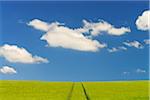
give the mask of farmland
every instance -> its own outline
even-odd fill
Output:
[[[0,83],[0,100],[149,100],[149,95],[148,91],[149,87],[148,88],[149,82],[150,81],[128,81],[108,82],[52,82],[32,81],[7,81],[1,80]]]

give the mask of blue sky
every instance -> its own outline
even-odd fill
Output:
[[[149,65],[148,56],[149,52],[148,44],[145,43],[144,40],[149,38],[148,30],[138,29],[136,23],[138,16],[141,16],[143,12],[148,10],[148,2],[143,2],[139,1],[133,2],[122,2],[118,1],[100,2],[96,1],[94,2],[1,2],[0,31],[1,39],[0,43],[1,49],[6,44],[11,47],[13,44],[19,48],[23,48],[31,54],[36,55],[43,58],[40,63],[33,63],[31,62],[25,63],[25,61],[10,61],[4,54],[0,54],[0,62],[1,70],[5,66],[11,66],[17,73],[14,74],[10,73],[6,74],[0,73],[0,79],[19,80],[35,80],[58,81],[85,81],[126,80],[139,80],[148,79],[148,69]],[[89,47],[87,51],[83,50],[77,50],[72,44],[73,50],[70,46],[66,47],[61,47],[62,44],[57,44],[60,45],[55,47],[49,45],[47,48],[46,44],[47,45],[54,41],[49,41],[39,39],[46,34],[52,30],[44,31],[34,27],[36,25],[40,23],[30,24],[29,23],[34,21],[34,18],[47,24],[55,23],[56,21],[60,23],[65,23],[61,26],[70,29],[75,29],[83,27],[83,19],[90,23],[91,26],[94,23],[100,23],[102,19],[103,21],[109,23],[113,28],[117,28],[123,27],[131,30],[125,33],[120,35],[113,34],[109,34],[112,32],[106,31],[96,33],[99,35],[93,36],[90,32],[82,34],[84,36],[89,35],[92,36],[87,39],[91,41],[95,40],[101,43],[107,44],[107,47],[97,47],[99,51],[92,51]],[[111,49],[120,47],[121,46],[127,49],[118,49],[113,52],[108,51]],[[139,42],[138,47],[131,45],[133,41]],[[58,38],[52,37],[55,41]],[[70,41],[70,45],[74,40]],[[63,34],[63,32],[59,34],[57,35]],[[127,46],[125,42],[129,44]],[[82,45],[81,48],[85,48]],[[44,61],[48,60],[49,62]]]

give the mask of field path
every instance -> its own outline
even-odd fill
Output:
[[[88,97],[85,95],[84,89],[81,82],[74,82],[69,93],[67,100],[90,100],[86,98]]]
[[[73,94],[73,90],[75,85],[75,83],[73,83],[70,91],[68,95],[67,100],[71,100],[72,94]]]
[[[86,99],[89,100],[90,100],[90,98],[87,93],[86,88],[85,89],[83,82],[82,84],[81,82],[82,86]]]

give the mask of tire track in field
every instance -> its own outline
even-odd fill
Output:
[[[75,83],[73,83],[71,89],[67,98],[67,100],[71,100],[72,94],[73,94],[73,90],[75,85]]]
[[[89,95],[88,95],[83,83],[81,81],[83,91],[84,91],[85,96],[87,100],[91,100],[90,99]]]

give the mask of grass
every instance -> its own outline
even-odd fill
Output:
[[[148,85],[149,83],[150,85],[149,81],[133,81],[115,82],[79,82],[75,83],[71,82],[51,82],[31,81],[7,81],[1,80],[0,83],[0,100],[149,100]]]

